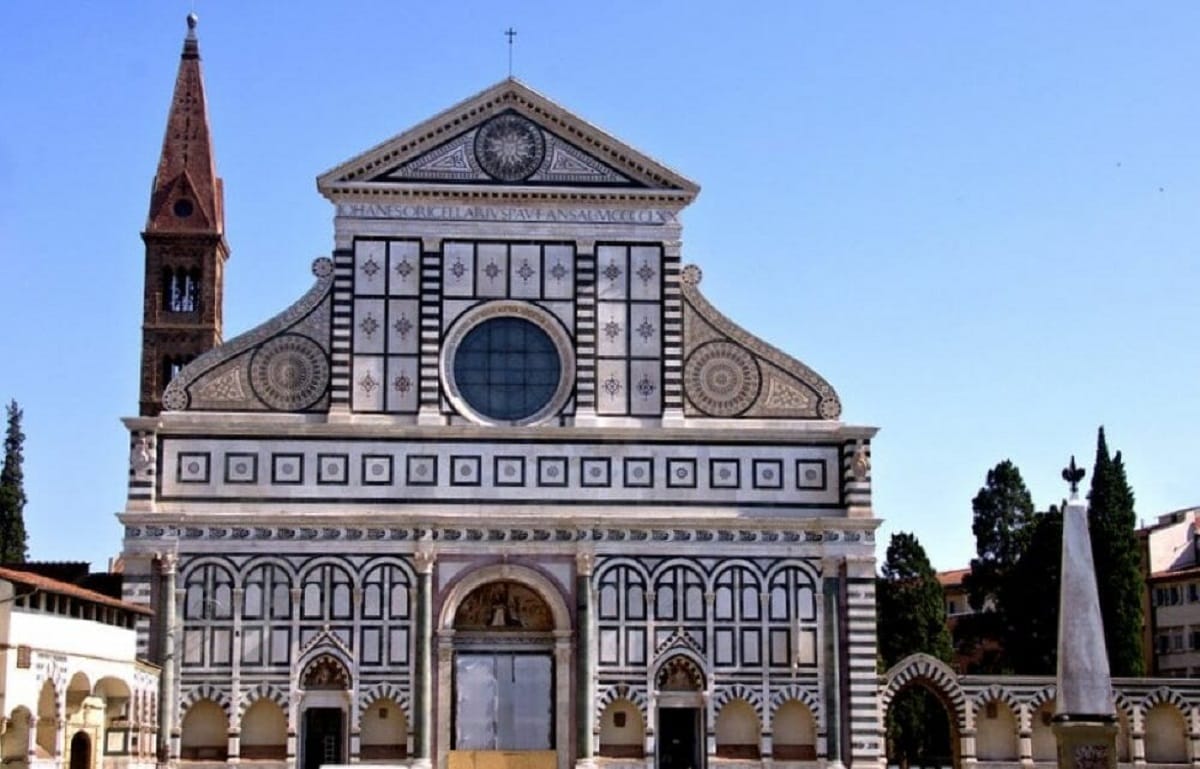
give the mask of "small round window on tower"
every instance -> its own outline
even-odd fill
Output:
[[[176,217],[183,218],[187,218],[193,213],[194,209],[193,203],[189,200],[185,198],[181,198],[174,203],[173,212]]]

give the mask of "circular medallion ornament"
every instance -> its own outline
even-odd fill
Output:
[[[169,411],[181,411],[187,409],[190,400],[186,392],[181,388],[173,388],[168,386],[162,398],[162,405],[164,410]]]
[[[311,269],[314,276],[318,278],[324,278],[333,274],[334,268],[333,261],[327,257],[318,257],[313,261]]]
[[[324,350],[314,341],[305,336],[286,334],[267,341],[254,354],[250,364],[250,378],[255,394],[270,408],[282,411],[298,411],[312,406],[324,395],[329,383],[330,375],[328,363]]]
[[[540,129],[529,120],[514,114],[504,114],[489,120],[477,131],[474,141],[474,150],[477,161],[486,173],[498,180],[512,182],[525,180],[539,168],[545,155],[545,142]]]
[[[689,399],[701,412],[714,417],[725,417],[736,416],[750,407],[758,395],[761,384],[761,374],[753,356],[742,348],[730,342],[714,341],[702,345],[689,356],[684,369],[685,390]]]

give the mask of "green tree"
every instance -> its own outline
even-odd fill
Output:
[[[23,445],[25,437],[21,429],[22,411],[14,400],[7,406],[7,422],[3,464],[0,468],[0,563],[23,563],[27,556],[27,536],[23,519],[23,512],[26,500],[23,484]]]
[[[1056,671],[1063,516],[1060,507],[1052,506],[1048,511],[1035,515],[1029,525],[1030,532],[1026,548],[999,589],[998,600],[1004,611],[1005,626],[1002,637],[1005,659],[1015,673],[1052,676]]]
[[[923,652],[948,662],[953,652],[947,627],[943,592],[923,547],[913,534],[901,532],[891,536],[877,590],[879,650],[883,664],[888,668],[912,653]],[[903,767],[940,761],[949,755],[949,724],[947,711],[932,694],[923,689],[915,688],[892,701],[887,718],[889,759]]]
[[[1140,550],[1135,531],[1134,495],[1128,483],[1121,453],[1110,456],[1104,429],[1099,427],[1096,454],[1089,496],[1089,525],[1107,650],[1112,674],[1118,676],[1141,676],[1145,671],[1142,643],[1142,599],[1143,581]]]
[[[1005,587],[1029,545],[1035,515],[1032,498],[1016,465],[1005,459],[987,472],[985,483],[972,501],[973,515],[972,529],[976,540],[976,557],[971,560],[971,570],[964,580],[975,614],[960,619],[956,631],[956,644],[961,653],[973,660],[970,672],[990,673],[1013,672],[1013,663],[1007,652],[1012,620],[1007,614],[1006,595],[1013,595]]]

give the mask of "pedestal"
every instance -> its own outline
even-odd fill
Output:
[[[1116,742],[1118,729],[1116,724],[1094,721],[1056,721],[1051,728],[1056,738],[1059,769],[1117,769],[1117,751]]]

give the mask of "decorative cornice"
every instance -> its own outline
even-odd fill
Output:
[[[411,542],[422,559],[428,553],[431,567],[434,551],[418,543],[431,541],[443,544],[474,542],[507,543],[549,543],[567,545],[582,543],[617,543],[640,544],[696,542],[701,543],[794,545],[800,543],[873,543],[877,520],[843,520],[834,525],[828,520],[800,520],[791,525],[772,524],[755,528],[756,521],[737,526],[624,527],[475,525],[422,527],[418,526],[324,525],[313,523],[298,523],[294,525],[256,525],[188,523],[174,524],[163,522],[161,514],[140,515],[124,514],[126,543],[187,540],[235,542],[244,541],[302,542],[325,541],[356,542]],[[595,557],[602,557],[606,553],[596,552]]]

